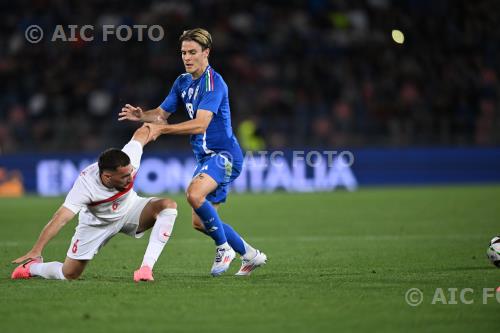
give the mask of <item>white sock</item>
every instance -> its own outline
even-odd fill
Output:
[[[242,238],[241,238],[243,242],[245,249],[246,252],[245,253],[242,257],[243,259],[250,260],[254,258],[257,254],[257,250],[250,245]]]
[[[62,271],[63,263],[57,262],[50,262],[48,263],[37,263],[33,264],[29,267],[31,275],[38,276],[42,277],[46,279],[53,279],[66,280]]]
[[[216,248],[219,249],[229,250],[231,247],[228,242],[226,242],[222,244],[217,246]]]
[[[143,261],[141,266],[148,266],[152,269],[157,260],[160,255],[172,232],[177,214],[177,209],[168,208],[163,210],[159,213],[156,221],[152,229],[149,241],[144,257]]]

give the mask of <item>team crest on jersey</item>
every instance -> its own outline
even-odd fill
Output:
[[[190,100],[193,94],[193,88],[189,88],[188,93],[188,97]]]

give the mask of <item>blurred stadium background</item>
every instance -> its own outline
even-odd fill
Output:
[[[332,146],[495,145],[500,143],[498,108],[498,15],[492,8],[494,1],[398,1],[379,0],[365,1],[256,1],[251,5],[229,1],[164,2],[158,1],[97,1],[75,2],[41,1],[17,1],[2,10],[2,53],[1,57],[2,95],[0,100],[2,153],[26,151],[96,151],[111,145],[121,145],[129,136],[131,130],[116,122],[117,110],[126,102],[151,107],[159,105],[168,92],[171,84],[183,69],[180,59],[178,37],[185,28],[196,26],[206,27],[215,36],[211,64],[224,75],[230,89],[235,128],[251,118],[255,123],[268,148],[315,146]],[[110,42],[51,42],[47,39],[33,46],[24,40],[24,29],[33,24],[40,25],[48,34],[59,24],[90,24],[97,27],[107,24],[161,24],[167,33],[161,42],[122,42],[110,38]],[[406,36],[404,45],[393,43],[391,29],[400,29]],[[188,142],[181,136],[175,144],[188,148]]]
[[[500,7],[498,1],[369,0],[247,1],[206,0],[188,1],[19,0],[0,4],[0,196],[13,197],[0,200],[2,231],[0,238],[2,262],[0,284],[5,302],[0,308],[0,331],[69,331],[60,321],[73,324],[72,332],[107,332],[144,331],[143,322],[151,324],[151,331],[219,331],[222,323],[207,308],[227,314],[222,322],[228,330],[288,332],[365,331],[485,331],[498,326],[498,303],[482,304],[480,288],[498,286],[498,272],[485,258],[486,243],[498,232],[500,184]],[[233,190],[221,214],[270,255],[270,263],[249,280],[209,279],[206,268],[212,257],[211,243],[190,229],[190,212],[181,193],[192,175],[194,163],[187,136],[164,136],[146,147],[136,189],[147,194],[167,193],[178,200],[180,213],[174,236],[156,269],[154,285],[133,286],[130,272],[143,253],[145,243],[117,237],[90,266],[83,280],[61,285],[47,281],[10,281],[11,260],[25,253],[82,168],[92,162],[104,148],[124,146],[138,124],[117,122],[117,113],[126,102],[146,109],[158,107],[183,69],[177,36],[191,27],[205,27],[215,38],[210,63],[229,85],[233,127],[243,147],[251,157]],[[101,39],[103,25],[161,25],[166,33],[162,41]],[[448,307],[430,304],[430,298],[438,287],[474,288],[475,304]],[[58,25],[94,25],[94,40],[50,41],[50,37]],[[46,258],[62,260],[72,233],[70,226],[46,249]],[[427,297],[420,308],[411,308],[403,301],[406,289],[418,286]],[[355,162],[347,167],[327,163],[325,152],[351,152]],[[30,25],[40,25],[45,35],[41,43],[28,43],[24,33]],[[279,163],[269,163],[269,152],[284,152]],[[188,119],[183,109],[172,116],[174,123]],[[395,28],[404,34],[404,44],[391,37]],[[167,327],[158,313],[170,315]],[[305,158],[294,163],[294,152]],[[292,195],[284,192],[319,192]]]

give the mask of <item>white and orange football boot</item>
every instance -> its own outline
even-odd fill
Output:
[[[216,247],[216,254],[214,262],[211,271],[212,276],[218,276],[222,274],[227,271],[232,261],[236,255],[235,251],[230,247],[226,248],[220,247]]]
[[[267,256],[263,253],[258,250],[256,250],[256,254],[253,258],[248,260],[246,259],[242,259],[242,264],[239,271],[234,275],[241,276],[246,276],[250,275],[252,271],[261,266],[265,265],[267,260]]]

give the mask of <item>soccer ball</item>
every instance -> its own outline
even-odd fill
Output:
[[[490,242],[490,244],[487,250],[487,255],[492,264],[500,268],[500,236],[495,236]]]

